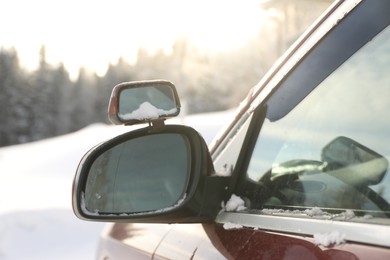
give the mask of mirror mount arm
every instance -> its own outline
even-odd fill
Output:
[[[148,121],[148,125],[151,127],[156,128],[160,128],[164,126],[165,126],[165,122],[164,124],[165,118],[163,118],[159,119],[150,121]],[[131,122],[123,124],[126,126],[131,126],[135,124]]]
[[[149,126],[152,126],[154,128],[160,128],[164,126],[165,126],[165,122],[164,124],[165,119],[156,119],[158,120],[154,120],[149,122]]]

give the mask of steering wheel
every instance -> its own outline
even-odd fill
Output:
[[[321,173],[326,164],[323,163],[323,162],[311,160],[300,159],[296,160],[293,160],[282,163],[268,170],[258,181],[261,185],[264,190],[262,193],[262,202],[264,203],[272,200],[272,204],[289,205],[293,205],[291,199],[282,192],[283,188],[287,188],[291,189],[290,184],[294,182],[294,187],[300,189],[297,187],[300,173],[311,171],[309,172],[314,173]],[[302,188],[299,190],[304,190]]]

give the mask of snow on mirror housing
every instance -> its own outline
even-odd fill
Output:
[[[213,168],[210,155],[205,141],[194,129],[185,126],[171,125],[166,125],[157,129],[150,126],[123,134],[97,146],[89,151],[80,162],[76,174],[73,186],[73,209],[77,217],[86,220],[120,222],[178,223],[203,222],[211,221],[217,214],[220,209],[219,204],[225,197],[226,178],[209,176],[213,173]]]
[[[124,124],[129,125],[148,122],[155,120],[168,118],[179,115],[180,109],[180,103],[175,86],[171,82],[163,80],[151,80],[147,81],[126,82],[117,85],[113,88],[108,109],[108,115],[111,122],[115,124]]]

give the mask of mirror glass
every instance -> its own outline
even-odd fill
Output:
[[[322,150],[322,160],[328,163],[333,165],[333,168],[337,167],[336,168],[363,163],[376,159],[382,158],[384,157],[379,154],[349,138],[340,136],[335,139],[326,145]]]
[[[111,148],[100,155],[93,163],[90,168],[85,189],[83,210],[87,214],[130,214],[140,212],[165,210],[177,204],[184,198],[191,164],[189,144],[187,138],[181,134],[171,133],[161,133],[136,138],[126,141]]]
[[[367,185],[371,185],[378,184],[383,178],[388,169],[388,162],[386,158],[365,146],[347,137],[340,136],[332,141],[323,148],[321,156],[323,161],[327,163],[327,171],[334,171],[336,177],[340,177],[345,181],[349,183],[357,183]],[[351,169],[353,173],[350,177],[344,169]],[[343,169],[340,171],[336,170]]]
[[[166,85],[155,83],[151,83],[147,86],[126,88],[121,91],[119,95],[119,109],[118,118],[124,121],[131,120],[140,120],[157,119],[161,117],[177,115],[179,111],[178,111],[174,93],[170,87]]]

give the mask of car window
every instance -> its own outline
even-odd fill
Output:
[[[372,39],[366,39],[366,43],[321,80],[307,92],[302,100],[291,106],[289,111],[275,116],[267,116],[260,132],[247,169],[247,179],[243,194],[249,198],[252,208],[307,208],[318,207],[330,210],[352,210],[356,215],[386,217],[390,216],[390,178],[389,174],[390,143],[388,137],[390,130],[389,112],[390,108],[390,30],[388,26]],[[270,100],[267,104],[270,113],[277,110],[282,104]],[[307,85],[298,87],[308,89]],[[309,73],[304,77],[310,77]]]

